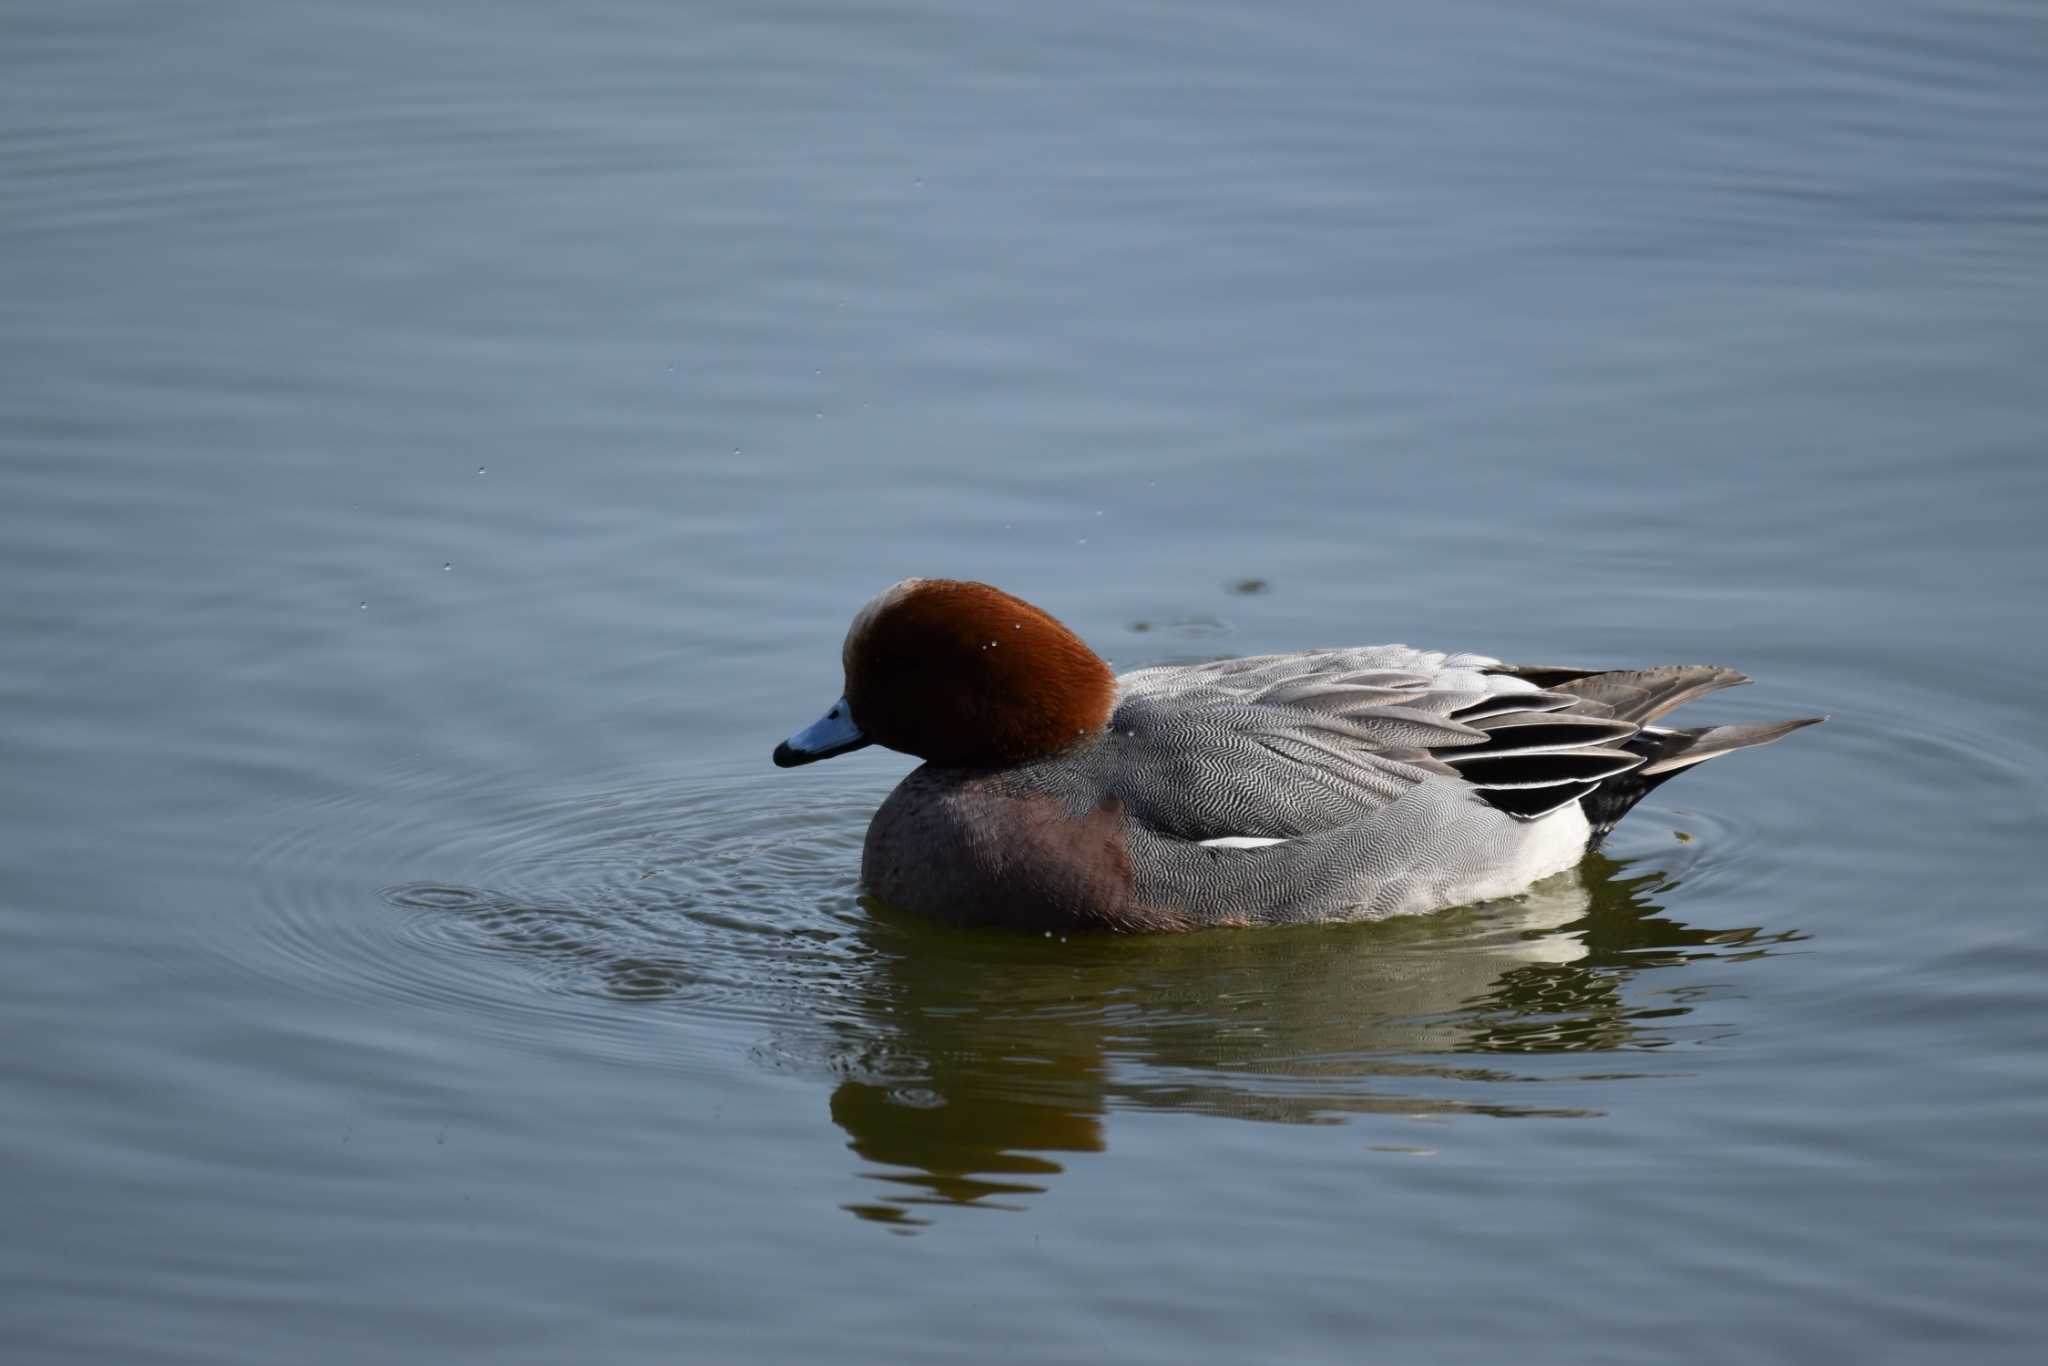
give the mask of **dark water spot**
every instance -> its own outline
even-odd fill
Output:
[[[1232,632],[1232,626],[1222,618],[1204,614],[1191,614],[1160,622],[1142,618],[1131,623],[1128,628],[1132,633],[1145,634],[1157,632],[1178,639],[1200,640],[1225,636]]]

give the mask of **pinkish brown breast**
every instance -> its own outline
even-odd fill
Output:
[[[1017,773],[926,767],[906,777],[878,811],[867,833],[862,878],[871,893],[890,906],[948,922],[1036,930],[1089,929],[1152,931],[1190,928],[1189,922],[1175,911],[1145,905],[1135,889],[1124,805],[1112,794],[1075,814],[1060,797],[1022,781]]]

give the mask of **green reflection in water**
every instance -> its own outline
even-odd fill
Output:
[[[867,969],[839,1021],[831,1115],[887,1194],[845,1208],[906,1232],[926,1222],[930,1206],[1020,1207],[1062,1170],[1057,1155],[1105,1150],[1107,1114],[1115,1107],[1161,1108],[1284,1123],[1333,1123],[1352,1113],[1584,1118],[1600,1111],[1533,1103],[1525,1083],[1650,1075],[1655,1066],[1563,1074],[1517,1070],[1515,1055],[1628,1051],[1639,1054],[1713,1036],[1684,1020],[1707,987],[1649,992],[1653,1005],[1631,1000],[1630,981],[1645,969],[1766,955],[1800,934],[1690,928],[1660,916],[1654,897],[1668,885],[1663,872],[1638,872],[1599,855],[1511,901],[1377,924],[1227,931],[1168,937],[1047,939],[945,929],[870,905]]]

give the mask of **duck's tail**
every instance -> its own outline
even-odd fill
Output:
[[[1770,743],[1791,732],[1822,721],[1825,717],[1810,717],[1774,723],[1741,724],[1673,730],[1646,728],[1621,746],[1646,757],[1644,765],[1606,781],[1580,800],[1592,827],[1588,848],[1595,848],[1633,806],[1668,779],[1695,764],[1734,751]]]
[[[1588,845],[1594,848],[1636,804],[1665,781],[1693,765],[1734,751],[1768,744],[1796,730],[1827,719],[1818,716],[1771,723],[1738,724],[1681,729],[1657,728],[1648,723],[1685,703],[1716,691],[1751,681],[1738,671],[1720,666],[1667,666],[1648,670],[1589,673],[1561,680],[1538,683],[1549,691],[1582,697],[1596,710],[1641,726],[1639,732],[1617,746],[1644,757],[1642,765],[1604,780],[1579,799],[1593,830]]]

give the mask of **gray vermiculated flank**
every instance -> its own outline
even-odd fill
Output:
[[[1442,904],[1525,861],[1545,816],[1580,802],[1596,842],[1645,793],[1691,762],[1774,739],[1812,720],[1681,732],[1645,730],[1646,722],[1698,696],[1749,680],[1732,669],[1699,665],[1610,672],[1511,666],[1489,657],[1385,645],[1142,669],[1122,676],[1108,733],[1089,749],[1019,771],[1020,783],[1066,796],[1077,809],[1106,792],[1117,794],[1129,817],[1132,862],[1141,888],[1176,901],[1198,919],[1288,920],[1390,914]],[[1230,836],[1267,837],[1286,842],[1256,849],[1215,849],[1198,842]]]

